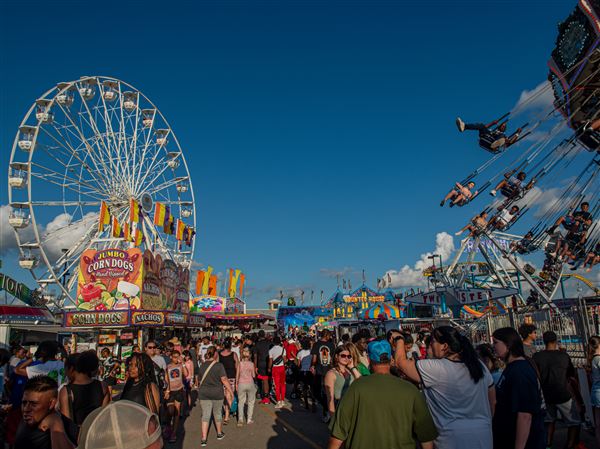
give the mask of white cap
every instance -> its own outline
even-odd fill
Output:
[[[161,430],[158,417],[146,408],[134,402],[126,400],[121,400],[111,403],[107,406],[95,410],[87,416],[81,427],[78,449],[145,449],[161,437]],[[154,428],[150,434],[150,425],[151,420],[155,423]]]

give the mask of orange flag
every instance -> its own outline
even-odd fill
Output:
[[[239,294],[239,298],[243,298],[243,290],[245,282],[245,275],[242,273],[240,276]]]
[[[211,275],[209,281],[209,285],[208,294],[211,295],[216,295],[217,293],[217,275]]]
[[[98,229],[100,233],[104,230],[104,226],[108,226],[111,222],[111,218],[109,209],[107,205],[103,200],[101,203],[101,206],[99,220],[99,227]]]
[[[197,273],[196,286],[196,294],[199,295],[201,294],[202,288],[204,281],[205,272],[203,271],[198,271]]]

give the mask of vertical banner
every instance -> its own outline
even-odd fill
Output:
[[[202,291],[203,296],[204,295],[208,295],[209,283],[211,275],[212,275],[213,267],[209,266],[208,267],[204,275]]]
[[[166,213],[166,206],[161,203],[157,202],[155,206],[154,223],[158,226],[163,226],[165,225]]]
[[[197,296],[201,294],[201,293],[205,275],[205,272],[200,270],[201,271],[197,271],[196,287],[195,291]]]
[[[243,273],[240,275],[239,296],[241,298],[243,298],[243,290],[245,282],[245,276]]]
[[[241,273],[241,270],[237,269],[235,270],[235,274],[233,277],[232,283],[230,284],[229,291],[229,297],[231,298],[236,297],[237,293],[237,285],[239,277]]]
[[[108,208],[107,204],[103,201],[102,200],[101,205],[99,220],[99,227],[98,229],[100,233],[104,230],[104,226],[108,226],[110,223],[111,218],[109,209]]]
[[[140,209],[139,204],[135,199],[131,198],[130,201],[130,212],[129,221],[137,223],[140,219]]]
[[[208,295],[215,296],[217,295],[217,275],[211,275],[209,279],[209,282]]]
[[[233,269],[229,268],[228,270],[229,276],[228,288],[227,292],[228,294],[231,290],[231,286],[233,285]],[[229,296],[231,297],[230,294]]]

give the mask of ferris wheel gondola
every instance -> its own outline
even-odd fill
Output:
[[[171,216],[180,217],[191,230],[195,228],[196,213],[191,177],[182,149],[171,127],[159,109],[140,91],[119,79],[101,76],[87,76],[77,80],[60,83],[36,100],[24,117],[15,136],[10,159],[8,179],[10,212],[9,223],[13,227],[20,253],[19,265],[30,271],[47,297],[55,296],[59,306],[75,303],[76,272],[80,256],[85,249],[128,248],[134,244],[121,236],[114,236],[110,226],[103,228],[98,226],[99,211],[103,201],[120,223],[128,220],[132,198],[142,206],[142,216],[133,226],[143,234],[145,247],[189,268],[193,256],[194,240],[182,241],[155,224],[151,218],[152,206],[158,202],[170,209]]]

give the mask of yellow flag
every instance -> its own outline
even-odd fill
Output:
[[[241,273],[241,270],[237,269],[236,269],[231,284],[230,282],[229,297],[232,298],[236,297],[237,291],[237,285],[239,277]]]
[[[209,290],[209,285],[210,277],[212,273],[213,269],[213,267],[209,266],[208,267],[205,273],[203,283],[202,289],[202,293],[203,295],[207,295]]]

